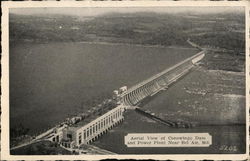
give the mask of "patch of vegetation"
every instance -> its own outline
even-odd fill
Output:
[[[207,69],[210,70],[220,70],[238,72],[244,72],[245,70],[245,56],[232,53],[224,52],[215,52],[209,51],[211,52],[207,52],[207,53],[204,60],[203,60],[201,65]]]
[[[60,147],[57,143],[53,143],[49,141],[42,141],[40,142],[35,143],[16,149],[11,151],[10,153],[13,155],[48,155],[65,154],[70,154],[72,153]]]
[[[10,140],[11,144],[9,145],[12,147],[18,145],[27,141],[29,141],[33,138],[31,136],[27,135],[29,131],[29,128],[24,127],[22,124],[18,124],[20,125],[10,128]]]
[[[29,130],[30,129],[26,128],[21,124],[19,124],[19,125],[15,127],[10,129],[10,135],[11,133],[10,137],[13,138],[19,137],[27,134]]]

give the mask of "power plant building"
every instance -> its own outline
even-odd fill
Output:
[[[71,148],[75,146],[79,146],[82,144],[88,144],[96,139],[113,127],[119,123],[124,119],[123,114],[124,110],[125,110],[123,105],[118,105],[118,106],[106,112],[106,111],[100,116],[94,114],[94,115],[89,118],[78,123],[72,126],[69,126],[63,129],[63,136],[61,142],[62,145],[67,148]],[[94,119],[91,121],[89,120]]]

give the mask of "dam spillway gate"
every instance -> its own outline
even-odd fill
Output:
[[[126,106],[134,106],[136,105],[144,99],[149,96],[151,96],[159,92],[160,91],[165,89],[174,82],[176,81],[185,74],[199,61],[205,56],[205,51],[201,51],[195,55],[177,64],[172,67],[165,70],[141,82],[130,88],[120,96],[121,102]]]

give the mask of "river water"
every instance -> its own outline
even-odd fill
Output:
[[[126,45],[98,44],[78,43],[51,43],[47,44],[27,43],[18,43],[14,44],[10,44],[10,121],[11,127],[16,127],[21,123],[25,127],[30,128],[30,134],[36,134],[43,131],[48,128],[53,126],[64,119],[77,113],[86,111],[94,104],[100,102],[105,98],[110,97],[112,91],[124,85],[131,86],[185,59],[197,53],[196,49],[175,48],[149,47]]]
[[[203,126],[192,128],[172,128],[159,123],[152,120],[134,111],[129,111],[125,114],[125,118],[124,122],[117,126],[94,142],[93,144],[101,148],[120,154],[221,154],[225,154],[244,153],[245,149],[245,126]],[[124,137],[130,133],[184,133],[209,133],[212,137],[212,145],[208,147],[199,147],[185,148],[179,147],[175,148],[171,147],[165,147],[161,148],[157,147],[149,148],[151,147],[127,147],[124,143]],[[228,147],[232,146],[236,146],[237,151],[220,150],[223,145]]]
[[[235,72],[217,71],[212,71],[204,69],[200,67],[194,67],[192,71],[170,86],[166,91],[162,91],[145,101],[140,105],[138,105],[142,110],[150,112],[165,120],[175,121],[182,121],[192,123],[196,127],[186,128],[172,128],[154,121],[135,111],[130,110],[126,113],[124,122],[116,127],[96,141],[93,144],[97,146],[114,152],[120,154],[190,154],[226,154],[245,153],[246,149],[246,130],[245,87],[245,79],[244,74]],[[124,137],[130,133],[209,133],[212,137],[212,145],[208,147],[190,148],[173,148],[169,147],[161,148],[139,147],[135,148],[127,147],[124,143]]]

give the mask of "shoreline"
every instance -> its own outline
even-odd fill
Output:
[[[177,46],[176,44],[176,46],[172,45],[168,46],[161,45],[157,45],[143,44],[138,44],[122,43],[107,42],[103,41],[80,41],[77,43],[89,44],[93,44],[108,45],[115,45],[120,46],[118,45],[133,46],[139,47],[152,48],[171,48],[186,49],[195,49],[195,48],[190,46],[190,47]]]
[[[153,45],[147,44],[129,43],[112,42],[100,41],[70,41],[72,42],[65,41],[59,42],[55,41],[47,42],[31,40],[16,40],[18,41],[12,40],[12,43],[9,43],[15,45],[15,44],[26,43],[44,44],[55,43],[78,43],[83,44],[100,45],[113,45],[120,46],[118,45],[133,46],[139,47],[152,48],[171,48],[176,49],[174,48],[183,49],[195,49],[195,47],[193,47],[190,45],[189,45],[190,47],[182,45],[171,45],[167,46],[163,45]]]

